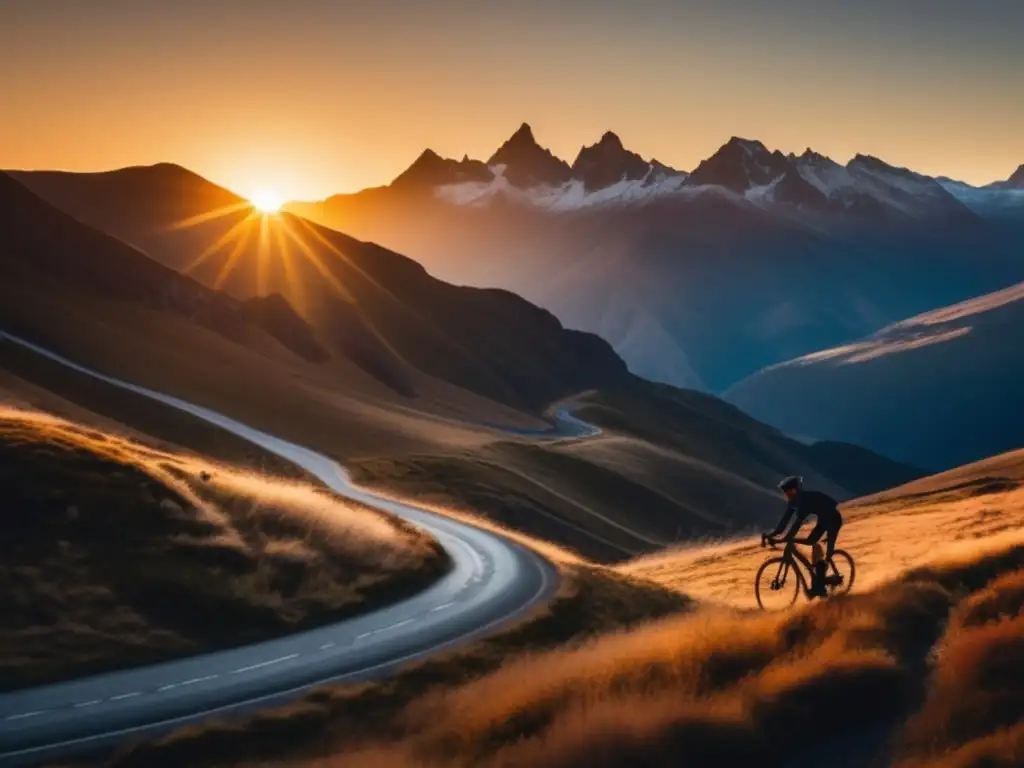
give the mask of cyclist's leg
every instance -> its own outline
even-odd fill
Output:
[[[825,531],[826,537],[826,545],[825,562],[830,561],[835,551],[839,532],[842,526],[842,520],[831,526]]]
[[[816,565],[821,560],[820,549],[817,545],[822,536],[827,533],[827,528],[822,523],[818,522],[803,542],[812,546],[812,563]]]
[[[822,570],[823,586],[827,586],[838,583],[832,579],[840,578],[837,571],[835,576],[829,576],[829,568],[836,569],[836,567],[832,560],[836,547],[839,532],[843,524],[841,518],[827,528],[826,534],[826,550],[822,565]]]
[[[827,527],[818,521],[806,540],[814,548],[813,553],[812,583],[811,593],[820,596],[825,595],[824,582],[827,564],[831,555],[831,548],[825,558],[819,555],[818,542],[822,536],[828,532]],[[834,542],[830,535],[829,539],[834,549]]]

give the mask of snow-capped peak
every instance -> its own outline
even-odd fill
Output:
[[[520,127],[494,154],[487,162],[488,167],[503,163],[506,167],[505,177],[514,185],[523,189],[541,185],[555,185],[567,182],[573,176],[569,165],[538,144],[529,125],[524,122]]]
[[[722,186],[742,194],[751,189],[768,185],[784,173],[787,166],[787,159],[779,152],[770,153],[761,141],[740,138],[734,136],[713,155],[700,163],[690,176],[690,183],[694,185],[711,185]]]
[[[689,176],[653,159],[648,161],[626,148],[616,134],[607,130],[596,143],[581,148],[572,167],[538,144],[529,123],[523,123],[486,163],[465,157],[460,161],[442,158],[428,149],[394,183],[429,189],[433,194],[454,204],[482,206],[497,198],[554,211],[613,205],[636,205],[667,198],[685,199],[712,193],[792,215],[832,216],[837,214],[889,218],[963,217],[973,215],[961,193],[930,177],[888,164],[878,158],[858,154],[845,166],[809,148],[799,155],[770,150],[758,140],[733,136]],[[1024,165],[1006,184],[1017,181],[1024,187]]]
[[[609,131],[604,134],[598,143],[581,148],[571,168],[573,179],[580,180],[587,191],[602,189],[622,181],[635,181],[644,179],[652,170],[652,165],[637,154],[625,149],[621,141],[617,135]]]

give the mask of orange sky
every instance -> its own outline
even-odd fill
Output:
[[[0,26],[0,167],[94,170],[162,161],[178,162],[245,195],[267,185],[289,198],[311,198],[387,183],[428,145],[445,155],[486,157],[525,119],[542,143],[571,162],[581,144],[595,141],[605,129],[615,130],[631,149],[687,170],[734,134],[761,139],[771,148],[800,152],[808,145],[843,162],[859,151],[930,174],[945,174],[979,184],[1006,177],[1024,160],[1024,46],[1019,45],[1024,3],[978,0],[970,17],[953,1],[865,0],[856,12],[830,2],[779,1],[768,14],[755,0],[723,0],[716,4],[638,0],[632,3],[568,0],[556,10],[529,0],[514,5],[439,0],[428,9],[400,0],[381,0],[368,8],[350,3],[177,0],[171,12],[165,3],[119,0],[12,0]]]

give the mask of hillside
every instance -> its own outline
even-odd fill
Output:
[[[1024,283],[896,323],[866,338],[765,369],[727,391],[724,397],[744,410],[791,433],[853,442],[924,467],[943,469],[1021,446],[1024,424],[1019,383],[1024,372]]]
[[[572,165],[552,157],[525,125],[507,143],[517,151],[482,159],[418,161],[390,185],[290,206],[289,210],[336,229],[410,255],[443,280],[510,289],[551,310],[568,326],[598,333],[612,344],[634,373],[653,380],[719,392],[760,368],[874,332],[889,322],[1018,282],[1024,275],[1015,247],[1021,232],[995,210],[1024,212],[1017,190],[961,188],[862,154],[843,165],[810,149],[799,155],[775,152],[756,140],[733,137],[689,174],[632,153],[613,132],[581,150]]]
[[[805,446],[711,396],[636,380],[626,389],[588,394],[576,400],[578,415],[603,428],[602,435],[581,441],[550,441],[498,439],[471,452],[440,450],[401,457],[376,457],[357,460],[352,467],[357,480],[439,505],[481,513],[508,527],[540,536],[600,562],[613,562],[679,542],[774,526],[785,506],[774,486],[783,475],[802,473],[809,484],[845,499],[905,482],[924,474],[912,466],[902,465],[852,445]]]
[[[152,258],[239,299],[261,298],[278,291],[303,316],[329,350],[348,359],[393,390],[409,398],[420,394],[415,381],[418,371],[518,408],[537,411],[550,401],[590,386],[611,384],[626,377],[625,366],[601,338],[564,329],[554,316],[505,291],[463,288],[432,278],[419,264],[373,244],[364,243],[288,214],[266,217],[232,205],[182,220],[181,190],[199,183],[194,175],[173,165],[98,174],[18,173],[16,177],[73,216],[142,247]],[[208,184],[197,198],[200,202],[217,196],[217,187]],[[124,198],[144,199],[148,202],[119,208],[113,203]],[[100,207],[90,201],[109,198],[112,207]]]
[[[0,691],[250,643],[366,611],[418,591],[446,572],[448,559],[432,539],[383,514],[343,502],[311,485],[250,473],[152,447],[114,433],[28,411],[0,407],[0,481],[4,494],[2,527],[10,534],[3,538],[0,577],[6,586],[0,598],[5,619],[0,635]]]
[[[5,274],[4,290],[8,297],[2,310],[10,331],[14,304],[25,304],[27,297],[19,293],[33,286],[51,286],[58,290],[69,288],[73,291],[106,300],[150,308],[195,322],[229,339],[244,343],[258,344],[265,331],[297,355],[308,360],[321,360],[325,354],[307,326],[285,302],[280,303],[276,312],[257,315],[245,312],[241,304],[153,261],[137,250],[112,237],[80,223],[43,201],[6,174],[0,173],[0,229],[5,234],[0,244],[0,269]]]

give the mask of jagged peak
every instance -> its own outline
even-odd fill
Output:
[[[432,149],[430,148],[425,148],[420,154],[414,162],[414,164],[426,161],[442,160],[441,156]]]
[[[815,162],[830,161],[832,159],[808,147],[804,151],[797,159],[806,162]]]
[[[722,148],[731,147],[735,147],[740,148],[748,152],[767,153],[769,152],[766,146],[760,140],[743,138],[744,137],[732,136]]]
[[[527,122],[523,122],[517,130],[512,134],[507,143],[528,144],[537,144],[532,128]]]
[[[650,163],[653,172],[669,175],[687,175],[688,172],[677,169],[662,162],[655,158],[651,158]]]
[[[452,182],[465,178],[482,181],[489,173],[482,164],[466,157],[461,161],[442,157],[432,149],[428,148],[423,150],[413,163],[393,180],[392,184],[407,185],[433,185]]]
[[[506,165],[505,178],[515,186],[523,188],[540,184],[562,184],[571,177],[570,166],[547,149],[539,145],[535,139],[530,125],[524,122],[520,127],[487,161],[487,165],[502,164]]]

